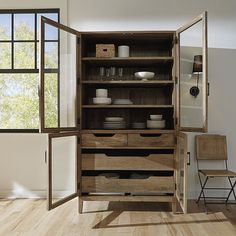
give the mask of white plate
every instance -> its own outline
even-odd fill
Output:
[[[134,103],[129,99],[115,99],[113,102],[113,104],[120,105],[131,105]]]
[[[99,98],[93,98],[93,103],[96,104],[102,105],[102,104],[106,105],[111,104],[111,98],[101,98],[97,97]]]
[[[125,119],[122,117],[107,117],[106,116],[105,121],[110,122],[117,122],[122,121]]]

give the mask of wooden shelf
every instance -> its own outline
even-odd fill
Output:
[[[149,134],[153,134],[158,133],[156,134],[167,133],[173,133],[177,132],[175,130],[161,129],[133,129],[111,130],[102,129],[96,130],[85,129],[81,130],[82,135],[83,134],[88,133],[119,133],[134,133]]]
[[[87,62],[96,65],[106,64],[109,65],[126,65],[124,66],[131,65],[147,65],[166,64],[172,64],[174,60],[174,58],[169,56],[165,57],[135,57],[121,58],[117,57],[109,58],[88,57],[83,57],[82,60],[83,62]]]
[[[145,109],[148,108],[174,108],[174,106],[172,105],[82,105],[82,108],[88,108],[86,109],[97,108],[95,109],[100,108],[112,109],[115,108],[128,108],[126,109],[133,108]]]
[[[99,85],[116,86],[126,86],[128,85],[137,87],[140,86],[144,87],[145,86],[157,86],[155,87],[173,85],[174,83],[174,81],[172,80],[146,80],[148,81],[140,80],[128,80],[124,81],[120,80],[108,81],[90,80],[86,80],[88,81],[82,81],[83,84],[92,85]]]
[[[117,147],[104,146],[90,147],[85,147],[83,146],[80,148],[85,149],[126,149],[124,150],[129,149],[138,149],[142,150],[143,149],[145,150],[150,149],[154,150],[157,149],[161,149],[165,150],[170,149],[175,149],[175,146],[168,146],[162,147],[164,146],[158,147],[159,146],[153,147],[148,146],[144,147],[133,147],[129,146]]]

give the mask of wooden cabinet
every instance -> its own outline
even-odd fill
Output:
[[[80,212],[82,212],[82,203],[87,200],[132,201],[152,201],[171,202],[174,210],[177,201],[185,213],[187,209],[187,138],[183,131],[207,131],[207,99],[209,88],[207,81],[207,32],[206,11],[192,21],[176,31],[120,32],[80,32],[46,18],[42,18],[41,31],[40,104],[40,110],[41,132],[49,133],[47,157],[48,161],[49,185],[48,191],[49,201],[48,208],[52,209],[77,196],[80,200]],[[58,201],[53,202],[53,194],[56,187],[53,183],[60,174],[52,165],[53,155],[53,139],[60,140],[64,137],[76,137],[77,143],[73,147],[69,141],[66,147],[77,155],[73,170],[75,190]],[[47,55],[50,51],[48,47],[47,32],[47,26],[55,28],[60,36],[60,45],[58,49],[58,58],[60,66],[58,69],[48,68]],[[96,45],[111,45],[115,50],[115,57],[96,57]],[[112,104],[93,104],[97,89],[106,89]],[[145,128],[150,115],[161,115],[166,124],[161,128]],[[201,55],[202,61],[202,70],[195,74],[192,69],[195,55]],[[129,57],[118,57],[118,45],[129,45]],[[112,128],[105,122],[107,117],[122,117],[123,121]],[[154,73],[154,77],[149,79],[139,79],[134,74],[141,71],[149,71]],[[195,97],[189,92],[193,86],[201,92]],[[145,123],[144,127],[137,129],[133,123]],[[63,166],[68,167],[72,162],[68,160]],[[57,74],[54,80],[48,74]],[[123,103],[117,103],[118,99],[123,99]],[[60,155],[67,155],[63,151]],[[65,180],[66,184],[72,182]]]

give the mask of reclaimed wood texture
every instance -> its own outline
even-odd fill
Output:
[[[151,154],[147,156],[109,156],[105,154],[95,153],[97,154],[82,154],[82,169],[85,170],[141,170],[173,170],[174,168],[174,158],[173,154]]]
[[[113,193],[125,192],[129,193],[136,192],[144,192],[173,193],[174,191],[174,181],[173,177],[165,177],[153,176],[146,179],[117,179],[107,178],[103,176],[83,176],[82,179],[82,192],[88,193],[91,192],[103,193],[106,192],[115,192]]]
[[[205,135],[199,135],[195,136],[196,146],[196,158],[199,160],[227,160],[227,149],[226,136],[222,135],[215,135],[207,134]]]
[[[82,134],[82,147],[120,147],[127,146],[127,135],[125,134],[115,134],[111,136],[97,136],[94,134]]]
[[[163,147],[168,146],[166,147],[174,146],[176,141],[175,136],[174,134],[162,134],[155,136],[145,136],[141,134],[128,134],[128,146],[132,146],[137,147],[141,146],[146,147],[152,147],[156,146]]]

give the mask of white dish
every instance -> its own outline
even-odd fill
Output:
[[[150,119],[153,120],[162,120],[163,115],[159,115],[157,114],[155,115],[150,115]]]
[[[135,129],[145,129],[146,127],[146,123],[140,122],[135,122],[131,124],[131,127]]]
[[[147,120],[147,128],[154,129],[160,128],[159,129],[165,128],[165,120]]]
[[[136,78],[143,79],[150,79],[154,77],[155,75],[155,73],[154,72],[142,71],[141,72],[137,72],[134,74]]]
[[[111,98],[107,98],[95,97],[97,98],[93,98],[93,103],[95,104],[102,105],[102,104],[106,105],[111,104]]]
[[[118,105],[131,105],[134,103],[129,99],[115,99],[113,102],[113,104]]]
[[[105,121],[110,122],[117,122],[122,121],[125,119],[122,117],[107,117],[106,116]]]
[[[96,97],[99,98],[107,98],[108,96],[108,90],[106,89],[96,89]]]

